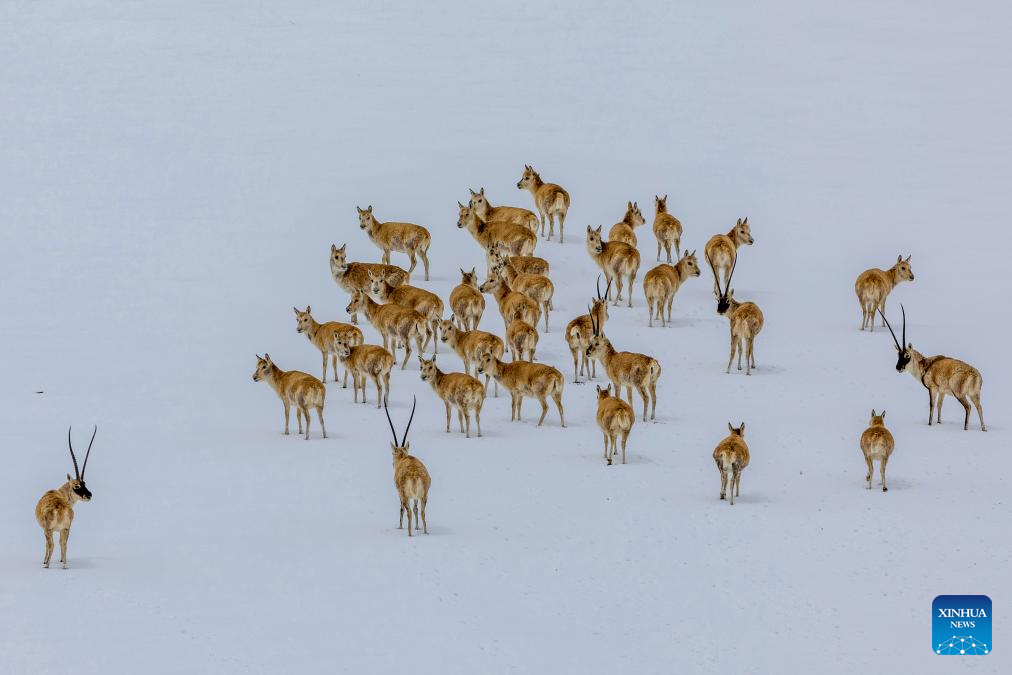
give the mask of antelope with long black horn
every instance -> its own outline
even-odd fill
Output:
[[[608,309],[607,294],[610,290],[611,283],[609,280],[606,294],[602,296],[600,286],[600,274],[597,280],[596,289],[597,297],[592,300],[592,305],[588,307],[588,313],[575,318],[567,325],[564,336],[572,355],[574,366],[574,383],[580,383],[579,376],[585,374],[589,378],[596,377],[596,362],[588,358],[586,352],[590,342],[595,333],[594,322],[599,326],[598,330],[603,331],[604,324],[608,318]]]
[[[897,340],[895,333],[884,314],[879,310],[880,315],[892,335],[898,355],[896,367],[897,373],[908,372],[929,391],[929,413],[928,424],[932,426],[932,414],[937,423],[941,424],[940,415],[945,395],[953,395],[964,408],[964,430],[968,429],[972,401],[978,413],[981,431],[986,431],[980,398],[982,385],[982,377],[979,371],[963,361],[940,355],[926,357],[913,348],[912,343],[907,342],[905,308],[901,305],[903,318],[902,341]]]
[[[393,437],[391,445],[394,471],[394,482],[400,499],[400,517],[398,529],[403,529],[404,514],[407,513],[408,527],[408,537],[412,536],[412,508],[413,510],[416,532],[419,518],[423,527],[423,533],[427,534],[426,510],[427,496],[431,482],[430,475],[422,462],[408,452],[410,447],[407,438],[416,407],[417,399],[413,397],[412,411],[400,442],[385,402],[384,407]]]
[[[764,316],[759,307],[753,302],[739,302],[733,298],[734,290],[730,285],[736,263],[736,258],[732,263],[726,284],[722,290],[717,273],[712,261],[707,256],[715,281],[715,296],[717,300],[717,313],[728,317],[730,329],[730,353],[726,373],[729,373],[736,352],[738,356],[738,370],[742,369],[741,361],[744,354],[746,362],[746,375],[750,375],[751,368],[756,368],[754,356],[754,340],[764,327]]]
[[[621,397],[621,387],[626,388],[628,402],[631,406],[633,402],[632,390],[635,387],[643,399],[643,422],[647,421],[649,408],[649,418],[654,420],[657,400],[656,386],[661,373],[661,366],[655,358],[639,353],[617,351],[608,339],[602,333],[599,325],[594,321],[594,334],[586,351],[588,357],[600,361],[608,377],[614,385],[616,397]]]
[[[67,474],[67,480],[59,489],[47,491],[39,500],[35,509],[35,516],[45,535],[45,550],[43,566],[48,569],[54,547],[53,532],[60,532],[61,563],[63,568],[67,570],[67,545],[71,526],[74,516],[74,504],[79,501],[91,501],[92,494],[85,484],[85,474],[90,452],[97,430],[96,426],[90,441],[83,464],[80,469],[72,446],[71,429],[68,429],[68,444],[75,471],[74,478]]]

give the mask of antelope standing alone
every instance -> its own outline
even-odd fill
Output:
[[[386,281],[393,286],[398,286],[408,282],[408,272],[394,265],[354,262],[347,262],[346,244],[339,248],[332,244],[330,259],[330,267],[333,279],[338,285],[350,295],[359,290],[369,292],[371,283],[368,273],[383,274]],[[352,315],[352,324],[358,324],[357,315]]]
[[[524,398],[528,396],[537,398],[543,409],[537,426],[542,426],[548,410],[547,397],[551,396],[559,412],[561,426],[565,427],[562,399],[564,379],[560,371],[550,366],[523,361],[507,363],[492,355],[487,353],[482,356],[478,370],[478,374],[489,374],[511,392],[511,421],[521,421],[521,408]]]
[[[390,373],[395,363],[395,357],[384,348],[377,345],[362,344],[352,345],[339,337],[334,342],[334,349],[345,368],[352,373],[354,396],[354,402],[358,404],[358,391],[362,390],[362,403],[367,403],[366,392],[366,378],[369,377],[374,382],[377,392],[377,408],[388,400],[390,385]]]
[[[551,225],[547,238],[551,239],[554,235],[555,223],[555,217],[559,216],[559,242],[564,243],[564,223],[570,204],[570,198],[568,192],[558,185],[553,183],[545,183],[537,172],[530,165],[526,165],[523,174],[517,185],[518,189],[527,190],[532,194],[536,208],[540,214],[541,224],[541,236],[545,237],[545,224],[547,219]]]
[[[597,400],[598,404],[596,420],[604,435],[604,457],[608,465],[612,465],[612,461],[617,449],[617,440],[621,435],[622,443],[622,464],[626,464],[626,448],[628,436],[635,421],[635,414],[631,406],[619,397],[611,395],[611,384],[604,388],[597,386]]]
[[[423,341],[430,329],[426,318],[413,309],[395,304],[377,304],[365,291],[356,291],[346,309],[349,315],[361,310],[383,338],[383,346],[396,357],[396,350],[399,344],[404,348],[405,353],[401,368],[406,370],[406,365],[412,353],[410,341],[414,340],[420,355],[423,351]]]
[[[666,202],[668,198],[666,194],[663,198],[655,196],[655,204],[656,214],[652,229],[657,241],[657,261],[660,261],[661,247],[665,249],[667,262],[672,263],[671,247],[675,247],[677,257],[681,258],[680,241],[682,234],[682,225],[678,219],[668,213]]]
[[[446,343],[458,354],[464,365],[466,374],[471,374],[472,365],[477,366],[483,354],[489,353],[500,359],[503,355],[505,350],[504,342],[494,334],[478,330],[466,330],[458,326],[451,320],[443,320],[440,324],[440,332],[441,340]],[[486,374],[485,383],[485,392],[491,377]],[[495,397],[498,397],[498,382],[494,386]]]
[[[435,355],[430,361],[419,355],[421,379],[429,383],[446,407],[446,433],[450,432],[451,407],[456,409],[461,433],[465,433],[466,438],[470,438],[471,415],[473,410],[476,422],[478,438],[482,436],[480,425],[480,416],[485,396],[485,388],[479,380],[465,373],[444,373],[437,367]]]
[[[540,305],[542,309],[545,322],[545,332],[548,332],[548,316],[553,304],[554,284],[546,275],[523,273],[508,260],[504,264],[497,261],[496,265],[501,276],[506,279],[509,289],[522,293]]]
[[[884,420],[886,413],[884,409],[880,415],[873,408],[871,415],[869,426],[862,434],[860,441],[860,446],[866,462],[867,468],[866,481],[868,490],[872,490],[873,461],[878,460],[880,468],[880,478],[883,493],[888,491],[886,480],[886,467],[889,459],[894,449],[894,439],[889,430],[885,427]]]
[[[285,421],[284,434],[289,435],[290,407],[295,404],[300,435],[302,432],[302,420],[305,419],[305,439],[309,440],[310,428],[309,408],[315,408],[320,422],[323,438],[327,438],[324,420],[322,414],[326,393],[325,386],[321,381],[306,373],[298,371],[283,371],[272,362],[268,353],[262,357],[257,354],[257,366],[252,379],[257,382],[264,380],[277,394],[283,403]]]
[[[532,325],[537,325],[540,315],[539,304],[526,295],[511,288],[508,281],[501,275],[498,268],[494,267],[489,276],[478,289],[483,293],[489,293],[496,299],[504,324],[504,328],[508,328],[509,323],[517,311],[521,311],[526,322]]]
[[[507,328],[506,335],[506,341],[513,361],[520,360],[534,361],[535,353],[539,338],[536,328],[524,320],[522,310],[517,310]]]
[[[874,323],[874,317],[876,310],[884,313],[886,300],[891,291],[901,282],[915,280],[910,263],[911,255],[904,259],[899,255],[896,264],[887,270],[872,268],[860,274],[855,283],[855,291],[862,309],[862,320],[861,331],[866,328],[873,333]]]
[[[389,265],[391,251],[403,252],[408,256],[410,263],[408,275],[415,269],[417,256],[421,258],[425,272],[425,280],[429,281],[429,261],[427,255],[431,242],[431,236],[427,229],[416,224],[401,222],[392,222],[380,223],[373,214],[373,209],[370,204],[365,211],[357,207],[360,226],[367,234],[370,240],[383,251],[382,262]]]
[[[596,378],[596,361],[587,357],[587,349],[594,334],[595,324],[603,334],[604,323],[609,319],[607,297],[600,294],[599,276],[597,286],[597,297],[592,299],[592,305],[588,307],[588,313],[575,318],[567,325],[564,336],[571,353],[574,365],[574,383],[579,383],[579,376],[584,374],[589,378]],[[578,370],[577,365],[578,357],[580,362]],[[610,282],[606,293],[610,291]]]
[[[485,305],[484,297],[479,288],[478,277],[474,267],[469,273],[460,268],[462,282],[451,291],[449,298],[450,309],[454,316],[458,318],[465,330],[476,330],[484,311]]]
[[[512,255],[501,241],[494,243],[490,252],[495,262],[505,265],[509,261],[518,272],[526,274],[538,274],[548,276],[550,269],[548,261],[542,258],[534,256],[530,256]]]
[[[608,241],[620,241],[626,243],[635,248],[638,244],[635,228],[645,224],[645,220],[636,202],[628,202],[626,213],[621,221],[612,226],[609,233]]]
[[[626,387],[628,401],[631,406],[633,402],[632,390],[635,387],[643,400],[643,422],[647,421],[648,405],[650,409],[650,419],[655,419],[656,403],[656,385],[661,373],[661,366],[657,360],[644,354],[629,352],[618,352],[611,343],[601,332],[595,321],[594,333],[586,352],[588,357],[596,359],[601,362],[608,377],[615,386],[615,395],[621,397],[621,387]]]
[[[731,365],[737,351],[738,359],[738,370],[742,369],[741,360],[744,353],[746,360],[746,375],[750,375],[751,369],[757,368],[754,357],[754,340],[764,327],[764,315],[755,302],[739,302],[733,298],[734,289],[726,287],[722,290],[712,261],[710,265],[714,275],[715,285],[718,290],[714,293],[717,299],[717,313],[728,318],[730,331],[730,353],[726,373],[730,372]],[[733,263],[727,278],[728,285],[733,274],[735,263]]]
[[[936,421],[941,424],[940,416],[944,397],[949,394],[956,398],[965,409],[964,430],[968,429],[972,401],[978,413],[981,431],[986,431],[980,398],[982,385],[982,376],[977,369],[960,360],[940,355],[926,357],[914,349],[912,343],[907,343],[905,325],[905,310],[901,304],[901,309],[903,313],[902,342],[898,340],[884,314],[880,313],[893,338],[898,354],[896,369],[899,373],[908,372],[929,391],[929,412],[928,425],[932,425],[932,412],[937,408]]]
[[[311,306],[307,305],[306,310],[301,311],[293,307],[297,321],[297,332],[306,334],[308,340],[322,353],[323,369],[321,381],[325,383],[327,374],[328,356],[331,358],[334,381],[338,382],[337,366],[338,356],[334,348],[334,340],[339,337],[345,340],[352,345],[361,345],[364,340],[361,330],[355,326],[335,321],[320,324],[312,317]],[[342,388],[347,388],[348,371],[346,367],[343,380]]]
[[[726,234],[713,235],[704,248],[704,253],[710,265],[715,277],[715,291],[719,290],[716,281],[719,269],[723,271],[725,288],[729,283],[732,269],[736,263],[737,249],[742,245],[752,245],[754,242],[746,216],[744,220],[738,219],[735,226]]]
[[[423,346],[427,346],[432,338],[434,353],[438,352],[438,341],[436,337],[436,332],[443,313],[444,305],[439,296],[426,290],[405,284],[400,286],[394,286],[385,281],[383,276],[370,272],[369,277],[371,281],[370,292],[382,303],[386,304],[390,303],[415,310],[429,321],[430,329]]]
[[[605,241],[601,237],[602,225],[595,229],[587,226],[586,248],[591,257],[602,271],[608,282],[616,281],[617,295],[614,303],[616,307],[622,298],[622,292],[624,285],[624,278],[628,280],[628,306],[632,308],[632,291],[640,263],[640,257],[638,251],[633,247],[623,242]]]
[[[386,405],[384,407],[393,436],[391,445],[394,473],[394,481],[400,501],[400,516],[398,529],[403,529],[404,516],[407,512],[408,526],[408,537],[412,536],[412,508],[414,513],[415,531],[420,517],[424,534],[428,534],[426,516],[427,495],[431,485],[431,478],[424,464],[417,458],[409,454],[410,444],[406,441],[415,410],[416,399],[414,399],[411,414],[401,440],[399,441]]]
[[[721,476],[721,486],[720,499],[724,500],[730,482],[730,505],[734,505],[734,496],[740,496],[740,482],[741,474],[748,465],[750,458],[749,450],[744,438],[745,423],[743,421],[740,427],[734,428],[729,421],[728,427],[730,434],[717,445],[713,453],[713,457]]]
[[[59,489],[46,491],[35,506],[35,518],[44,532],[45,539],[44,568],[49,568],[52,553],[54,548],[53,533],[59,531],[61,553],[60,562],[63,569],[67,569],[67,547],[70,531],[74,516],[74,505],[79,501],[91,501],[92,494],[85,484],[84,478],[90,452],[97,430],[96,426],[90,441],[82,467],[78,471],[78,465],[71,441],[71,429],[68,429],[68,444],[75,471],[74,479],[67,473],[67,480]]]
[[[661,321],[663,327],[670,323],[673,298],[683,282],[690,277],[699,277],[700,273],[695,254],[687,252],[674,266],[663,262],[645,274],[643,285],[648,309],[649,320],[648,324],[651,328],[655,314]],[[667,308],[667,321],[663,314]]]
[[[481,219],[490,223],[497,222],[509,222],[525,227],[537,236],[539,221],[538,216],[529,210],[520,207],[502,206],[494,207],[487,200],[484,187],[480,187],[479,193],[469,189],[471,195],[469,205]]]

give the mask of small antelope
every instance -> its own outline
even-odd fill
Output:
[[[894,438],[890,432],[885,426],[884,420],[886,413],[884,409],[880,415],[873,408],[869,426],[861,435],[860,444],[867,466],[867,472],[866,477],[867,489],[872,490],[873,461],[879,460],[881,485],[883,493],[888,491],[886,480],[886,467],[889,459],[894,449]]]
[[[730,504],[734,505],[734,496],[740,496],[740,480],[742,471],[748,466],[750,457],[749,450],[744,438],[745,422],[738,428],[733,427],[729,421],[728,426],[730,434],[717,445],[713,453],[713,457],[721,476],[721,486],[720,499],[724,501],[729,481],[730,483]]]
[[[548,315],[552,305],[554,293],[554,283],[545,275],[523,273],[508,260],[505,264],[497,263],[496,267],[500,270],[500,275],[505,278],[510,289],[522,293],[537,303],[542,307],[545,324],[545,332],[548,332]]]
[[[353,262],[347,262],[346,255],[346,244],[339,248],[332,244],[330,259],[330,266],[333,279],[338,285],[350,295],[359,290],[369,292],[371,281],[368,275],[369,270],[378,274],[383,274],[386,281],[393,286],[398,286],[408,282],[408,272],[401,268],[393,265]],[[352,315],[352,324],[358,324],[357,315]]]
[[[901,282],[915,280],[910,263],[910,255],[904,260],[900,254],[895,265],[887,270],[873,268],[865,271],[858,277],[855,283],[855,289],[862,311],[862,320],[861,331],[867,327],[869,331],[873,331],[875,314],[876,310],[884,313],[886,300],[891,291]]]
[[[653,232],[657,241],[657,261],[660,261],[661,249],[663,245],[666,255],[666,259],[668,263],[672,262],[671,250],[673,245],[676,251],[676,256],[681,258],[680,241],[682,233],[682,226],[679,220],[667,212],[667,194],[662,198],[655,196],[655,205],[656,213],[653,225]]]
[[[458,202],[459,209],[458,228],[467,230],[475,240],[486,252],[489,265],[493,262],[491,250],[495,244],[500,242],[511,255],[521,255],[528,256],[533,253],[537,243],[537,236],[525,227],[508,222],[488,222],[479,217],[474,209]]]
[[[472,365],[477,366],[480,362],[482,355],[489,353],[500,359],[503,355],[505,350],[504,342],[497,336],[491,333],[477,330],[467,330],[458,326],[451,320],[443,320],[440,324],[440,333],[442,341],[447,343],[458,355],[463,362],[466,373],[470,375]],[[485,392],[491,377],[486,374],[485,383]],[[495,397],[498,397],[498,383],[494,384]]]
[[[579,376],[584,374],[589,378],[596,378],[596,361],[587,357],[587,349],[594,335],[594,326],[597,325],[602,333],[604,325],[608,318],[608,309],[607,296],[600,295],[600,276],[597,285],[597,298],[592,299],[592,305],[588,307],[588,313],[575,318],[567,325],[564,336],[571,353],[574,365],[574,383],[579,383]],[[578,371],[577,366],[578,357],[580,362]],[[610,291],[610,282],[606,293]]]
[[[978,413],[981,431],[986,431],[980,398],[982,385],[982,376],[978,370],[966,363],[957,359],[939,355],[927,357],[916,351],[906,339],[905,328],[905,309],[901,306],[903,317],[902,342],[898,341],[884,314],[880,313],[892,335],[898,354],[896,369],[899,373],[908,372],[929,391],[929,414],[928,425],[932,425],[932,412],[937,404],[936,423],[941,424],[940,415],[945,395],[953,395],[961,404],[965,410],[964,431],[968,429],[972,401]],[[904,350],[902,343],[907,345]]]
[[[79,501],[91,501],[92,494],[85,484],[84,476],[90,452],[97,430],[96,426],[90,441],[83,465],[79,471],[71,440],[71,430],[68,428],[68,443],[75,472],[74,479],[67,473],[67,480],[59,489],[46,491],[35,506],[35,518],[44,532],[45,539],[44,568],[49,568],[52,553],[54,548],[53,533],[60,532],[61,564],[63,569],[67,569],[67,546],[70,530],[74,516],[74,505]]]
[[[421,379],[429,383],[446,407],[446,433],[450,432],[451,407],[457,410],[460,431],[470,439],[471,413],[474,412],[478,437],[482,436],[480,426],[480,416],[485,396],[485,388],[479,380],[465,373],[444,373],[437,367],[435,355],[430,361],[419,355]]]
[[[365,291],[356,291],[346,309],[349,315],[361,310],[370,322],[383,337],[383,347],[387,349],[396,357],[396,350],[399,345],[403,346],[405,353],[401,367],[404,371],[412,353],[410,341],[414,340],[419,353],[423,353],[423,341],[430,329],[426,318],[413,309],[395,304],[377,304]]]
[[[390,385],[390,373],[395,363],[395,358],[388,350],[377,345],[361,344],[353,345],[338,336],[334,342],[334,349],[346,369],[352,373],[354,396],[354,402],[358,404],[358,391],[362,391],[362,403],[367,403],[366,390],[366,377],[372,379],[377,391],[377,409],[388,400]]]
[[[521,421],[521,407],[524,398],[528,396],[538,399],[542,407],[542,413],[537,426],[542,426],[548,410],[547,397],[552,397],[559,412],[561,426],[565,427],[562,399],[564,379],[560,371],[550,366],[523,361],[508,363],[502,361],[494,355],[486,353],[482,357],[478,369],[479,374],[491,375],[511,393],[511,421]]]
[[[652,322],[655,316],[660,319],[663,327],[670,323],[673,298],[683,282],[690,277],[699,277],[700,273],[695,254],[687,252],[675,265],[661,263],[647,273],[644,278],[644,294],[647,302],[649,319],[648,325],[652,327]],[[664,315],[666,306],[667,312],[667,321]]]
[[[750,232],[747,216],[744,220],[738,219],[734,228],[726,234],[713,235],[704,248],[704,253],[715,275],[715,291],[720,291],[716,282],[718,270],[722,270],[724,277],[724,286],[727,287],[730,281],[731,271],[736,263],[737,250],[740,245],[752,245],[754,240]]]
[[[438,325],[443,313],[444,305],[439,296],[426,290],[405,284],[400,286],[393,286],[386,281],[383,276],[370,272],[369,277],[371,281],[370,292],[382,303],[390,303],[415,310],[429,321],[430,329],[423,346],[427,346],[432,338],[434,353],[438,351],[438,341],[435,336]]]
[[[485,309],[485,298],[479,289],[478,278],[474,267],[469,273],[460,268],[461,276],[461,283],[452,290],[449,297],[450,310],[461,322],[465,330],[476,330]]]
[[[621,221],[612,226],[608,238],[609,241],[618,241],[626,243],[636,249],[638,242],[634,228],[645,224],[645,220],[636,202],[628,202],[626,213]]]
[[[592,228],[588,225],[587,230],[586,248],[589,254],[604,274],[605,278],[608,282],[616,281],[617,295],[614,303],[616,307],[622,298],[622,291],[624,286],[623,279],[627,278],[629,290],[628,306],[632,308],[632,291],[640,263],[640,257],[638,251],[633,247],[623,242],[607,242],[603,240],[601,235],[602,227]]]
[[[522,311],[518,309],[514,314],[513,319],[507,327],[506,340],[513,361],[521,360],[534,361],[536,348],[539,338],[536,328],[524,320]]]
[[[504,265],[509,261],[518,272],[526,274],[537,274],[549,276],[550,266],[547,260],[534,256],[522,256],[510,254],[506,246],[501,242],[495,242],[490,252],[493,258],[493,262],[497,262]]]
[[[326,393],[325,386],[321,381],[306,373],[298,371],[283,371],[273,363],[267,353],[262,357],[257,354],[257,366],[253,376],[254,382],[266,381],[283,402],[285,421],[284,434],[289,435],[290,406],[295,405],[300,434],[302,434],[302,420],[305,419],[305,439],[309,440],[310,428],[309,408],[315,408],[320,422],[323,438],[327,438],[324,421],[322,414]]]
[[[551,183],[545,183],[537,172],[530,165],[525,165],[524,173],[517,184],[517,189],[526,189],[532,194],[536,208],[540,214],[541,226],[541,234],[544,238],[546,219],[550,222],[550,228],[547,238],[551,239],[554,235],[556,214],[559,219],[559,242],[564,243],[564,223],[570,204],[570,198],[568,192],[558,185]]]
[[[755,302],[739,302],[733,298],[734,289],[725,287],[722,291],[713,262],[708,261],[714,274],[715,284],[718,290],[714,294],[718,300],[717,313],[728,318],[730,330],[730,354],[726,373],[730,373],[731,365],[737,351],[738,359],[738,370],[742,369],[741,360],[744,353],[746,361],[746,375],[750,375],[751,369],[757,368],[754,357],[754,341],[764,326],[764,315]],[[733,263],[727,278],[728,284],[733,274],[735,263]]]
[[[537,236],[539,221],[538,216],[524,208],[505,206],[493,207],[486,198],[484,187],[481,187],[479,192],[470,190],[471,195],[469,204],[481,219],[490,222],[508,222],[524,226]]]
[[[403,529],[404,516],[407,512],[408,526],[408,537],[412,536],[412,507],[413,509],[416,533],[419,519],[419,501],[420,503],[420,518],[423,528],[423,533],[427,534],[426,510],[427,496],[431,483],[430,475],[422,462],[408,453],[410,446],[407,440],[407,435],[415,412],[416,398],[413,402],[412,412],[402,438],[399,442],[388,409],[384,406],[393,436],[391,445],[394,471],[394,481],[400,501],[400,517],[398,529]]]
[[[306,334],[309,341],[321,352],[323,361],[323,373],[320,381],[326,383],[328,356],[331,358],[334,381],[338,382],[337,367],[338,357],[334,349],[334,339],[342,336],[350,345],[361,345],[364,340],[361,330],[355,326],[339,322],[329,322],[322,324],[316,322],[312,316],[311,307],[307,305],[306,310],[301,311],[293,307],[297,321],[297,332]],[[347,388],[348,370],[345,370],[342,388]]]
[[[407,272],[409,276],[416,266],[416,256],[421,258],[425,271],[425,280],[429,281],[429,261],[427,255],[431,242],[431,236],[427,229],[416,224],[400,222],[379,223],[373,214],[373,208],[370,204],[365,210],[356,207],[361,227],[367,234],[370,240],[383,251],[382,262],[389,265],[391,251],[403,252],[409,257],[410,265]]]
[[[628,437],[635,420],[635,414],[631,406],[620,398],[611,394],[611,384],[604,388],[597,386],[597,422],[604,435],[604,457],[608,465],[612,465],[612,461],[617,449],[617,440],[620,435],[622,439],[622,464],[626,464],[626,447]]]
[[[622,385],[626,387],[628,401],[631,406],[633,402],[633,386],[637,389],[643,400],[643,422],[647,421],[648,404],[650,408],[650,419],[655,419],[656,403],[656,385],[661,373],[661,366],[656,359],[642,354],[630,352],[618,352],[600,331],[595,322],[594,333],[586,352],[587,356],[600,361],[608,377],[615,386],[615,395],[620,397]]]
[[[483,282],[479,289],[482,293],[490,293],[496,300],[504,323],[504,327],[508,328],[509,322],[518,310],[522,312],[525,322],[536,326],[540,318],[540,309],[537,303],[526,295],[511,288],[508,281],[500,275],[499,267],[494,267],[488,278]]]

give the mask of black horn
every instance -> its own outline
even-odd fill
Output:
[[[68,442],[69,450],[71,455],[75,470],[75,476],[79,481],[81,477],[76,458],[72,445],[71,436],[72,427],[68,427]]]
[[[411,413],[401,441],[400,447],[405,447],[406,445],[408,433],[412,422],[415,411],[417,400],[413,395],[413,405]]]
[[[386,416],[392,432],[394,446],[398,446],[396,432],[394,426],[390,417],[388,409],[385,400],[384,402],[384,409],[386,413]]]
[[[84,462],[83,462],[81,471],[80,478],[83,482],[84,479],[90,453],[91,448],[94,440],[97,433],[97,425],[95,425],[93,432],[86,454]]]
[[[902,338],[903,340],[900,346],[901,351],[906,348],[907,343],[906,340],[906,329],[905,308],[901,303],[902,321],[903,322],[902,329]]]
[[[599,275],[596,281],[596,287],[597,297],[599,300],[603,298],[602,297],[600,291],[600,280],[601,276]]]
[[[889,323],[881,309],[878,309],[880,315],[888,328],[893,338],[895,344],[898,351],[902,351],[903,349],[898,341],[890,323]],[[905,331],[904,333],[904,339],[905,337]]]

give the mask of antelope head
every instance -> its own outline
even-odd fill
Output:
[[[897,281],[914,281],[914,276],[910,262],[911,256],[909,255],[904,259],[900,254],[894,267],[894,271]]]
[[[903,318],[902,333],[902,341],[899,341],[884,314],[879,309],[879,313],[886,324],[893,338],[898,355],[896,369],[898,373],[903,373],[909,365],[912,359],[912,344],[906,342],[906,332],[905,327],[906,323],[905,314],[905,308],[901,304],[901,310]]]
[[[754,244],[754,240],[750,232],[750,228],[747,217],[744,219],[738,219],[734,231],[734,237],[738,245],[750,245]]]
[[[667,194],[662,198],[655,195],[655,208],[657,213],[666,213],[667,211],[666,203],[668,196]]]
[[[470,207],[479,211],[482,212],[490,207],[485,196],[484,187],[481,187],[478,192],[469,189],[471,195],[469,203]]]
[[[608,339],[604,335],[592,307],[588,307],[588,310],[592,326],[593,334],[586,350],[586,356],[591,359],[604,350],[609,343]]]
[[[67,479],[70,484],[71,490],[77,498],[83,501],[91,501],[92,494],[85,484],[85,473],[90,452],[97,430],[96,424],[87,450],[83,465],[78,470],[78,463],[72,446],[71,435],[71,428],[68,428],[68,444],[75,471],[75,477],[73,478],[67,473]]]
[[[297,333],[301,334],[309,331],[312,323],[311,306],[307,306],[305,311],[300,311],[297,307],[293,307],[294,312],[297,320]]]
[[[267,379],[270,375],[274,367],[274,365],[270,359],[269,354],[265,353],[262,357],[257,354],[257,366],[253,375],[253,380],[256,382]]]
[[[681,262],[684,266],[689,276],[698,277],[701,273],[698,266],[695,249],[690,253],[685,251]]]
[[[599,226],[595,229],[588,225],[587,227],[586,244],[588,252],[595,256],[601,254],[603,250],[602,231],[602,226]]]
[[[431,360],[426,360],[423,356],[419,355],[420,371],[420,376],[421,380],[427,382],[434,379],[437,372],[436,358],[435,354]]]
[[[384,402],[384,407],[386,414],[393,436],[393,441],[391,445],[394,466],[396,466],[397,461],[407,456],[410,448],[410,445],[407,439],[408,434],[415,410],[417,399],[413,396],[413,404],[410,417],[400,442],[397,438],[397,434],[389,414],[386,404]]]
[[[517,185],[517,189],[530,189],[536,186],[536,179],[540,177],[538,175],[531,166],[525,165],[523,174]]]
[[[332,244],[330,260],[330,264],[333,271],[337,272],[342,274],[347,271],[348,265],[346,261],[346,244],[342,245],[339,249],[336,245]]]
[[[743,421],[739,427],[735,427],[728,421],[728,427],[729,431],[732,436],[744,437],[745,425]]]
[[[362,290],[355,290],[352,295],[351,300],[346,307],[346,311],[349,315],[362,310],[366,304],[367,294]]]
[[[356,206],[357,213],[359,218],[360,228],[369,232],[371,231],[377,222],[373,214],[373,208],[370,204],[366,209],[362,209]]]

